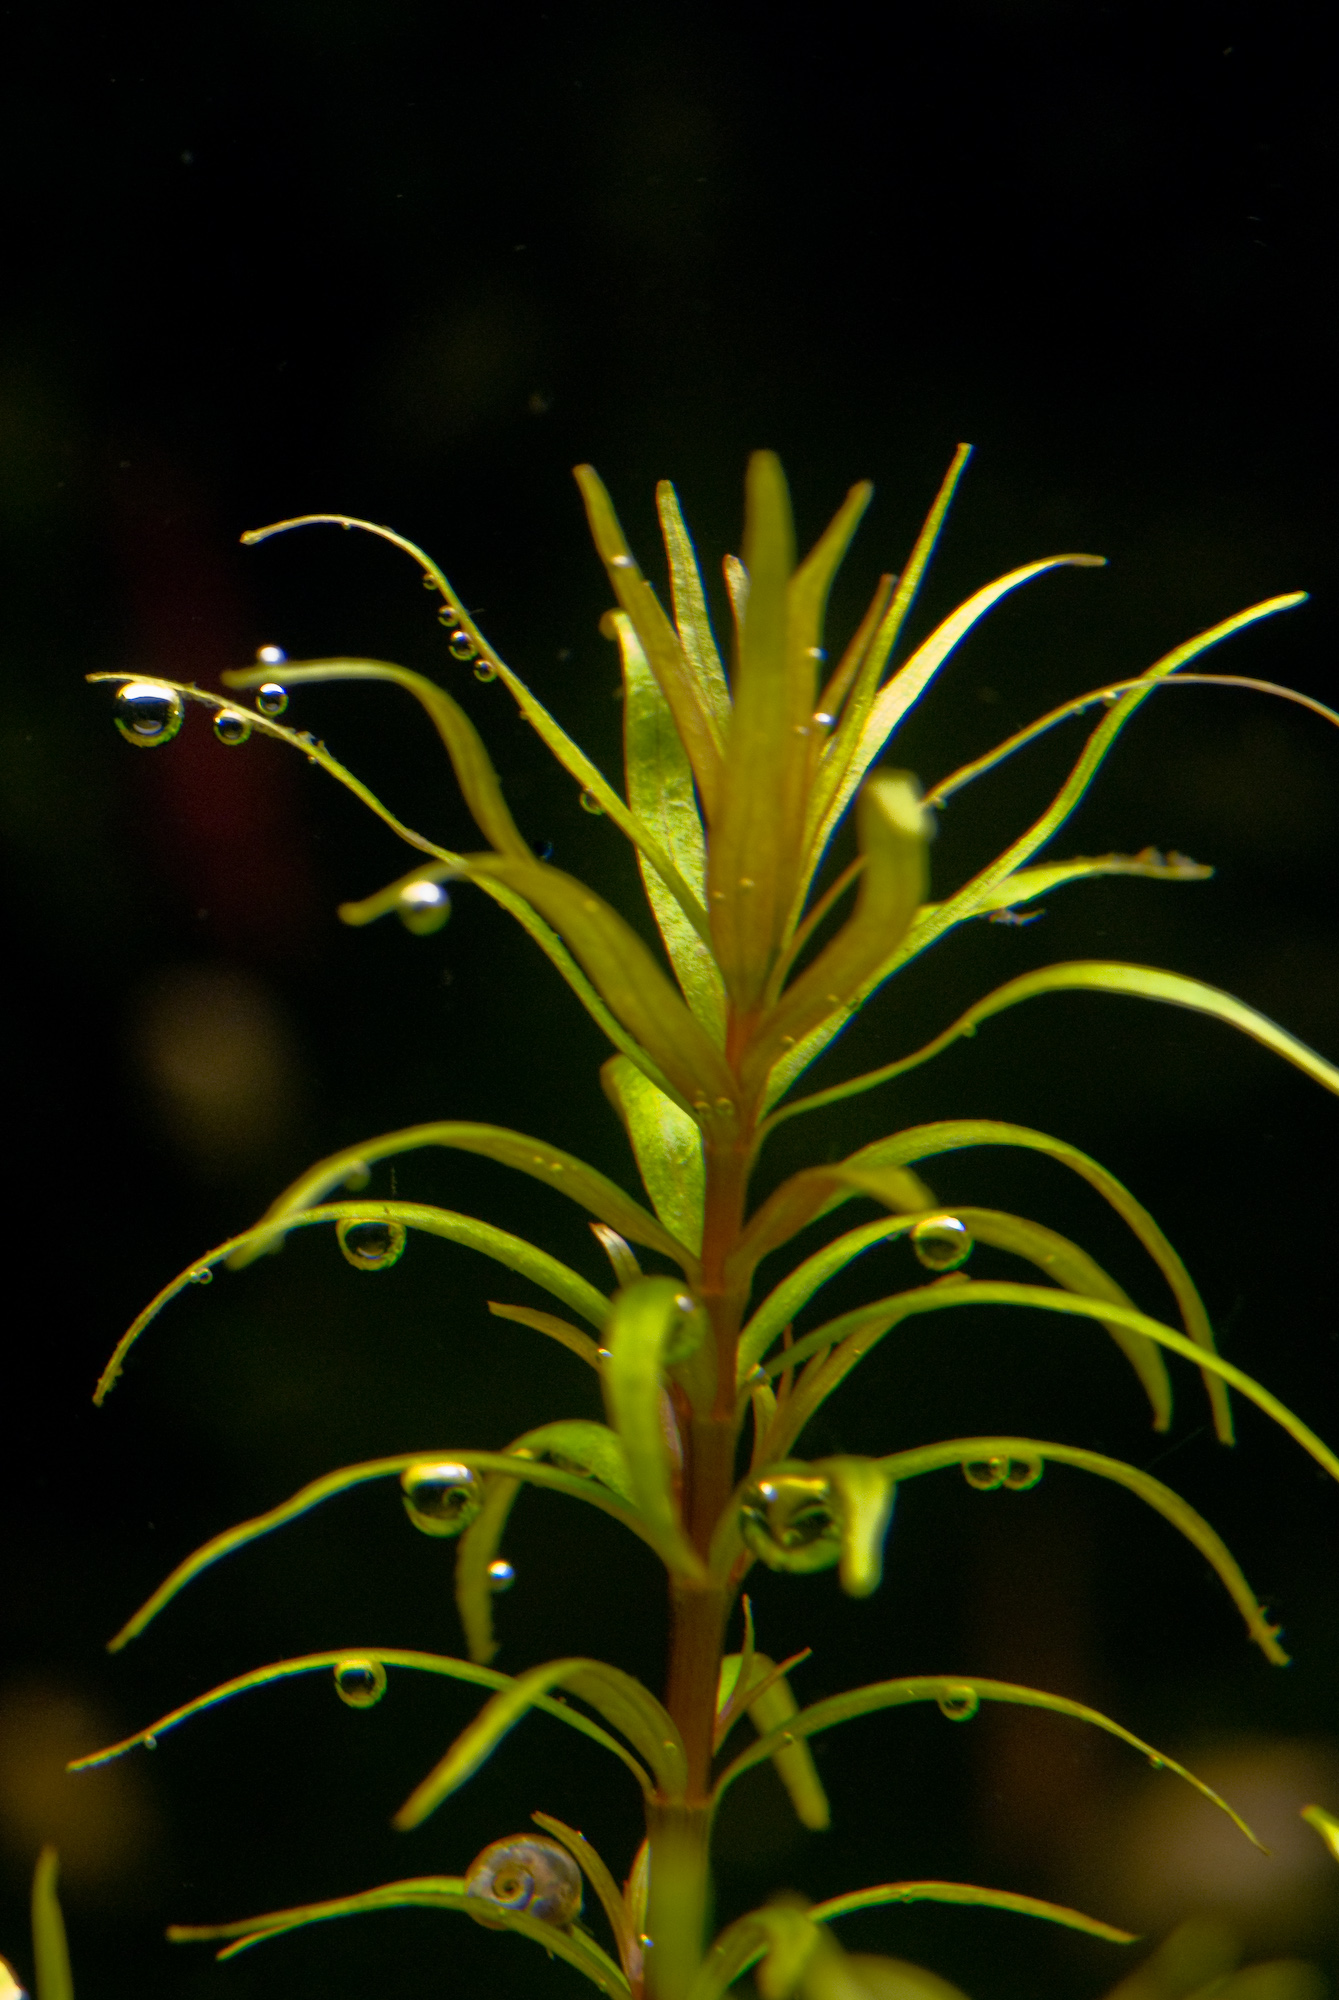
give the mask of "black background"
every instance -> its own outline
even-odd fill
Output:
[[[438,938],[340,929],[333,906],[399,873],[403,851],[323,779],[264,742],[219,750],[198,717],[161,757],[132,755],[86,672],[131,669],[209,682],[263,644],[392,658],[444,676],[485,729],[523,831],[613,895],[632,893],[632,867],[496,689],[450,661],[411,563],[328,529],[243,552],[243,528],[314,508],[386,519],[436,553],[496,644],[608,770],[618,758],[617,664],[596,626],[608,601],[568,469],[594,460],[653,571],[653,480],[674,477],[710,568],[738,539],[743,458],[764,443],[786,460],[803,540],[864,474],[879,491],[833,604],[834,635],[849,630],[879,569],[898,567],[958,438],[978,447],[915,622],[919,633],[992,574],[1060,549],[1099,550],[1112,566],[1035,583],[968,642],[893,752],[929,782],[1067,694],[1127,673],[1252,600],[1304,586],[1313,599],[1207,662],[1335,697],[1334,94],[1319,8],[949,0],[935,9],[801,5],[469,7],[404,0],[240,0],[232,6],[4,9],[0,437],[8,1154],[3,1751],[6,1952],[26,1964],[25,1882],[42,1839],[62,1845],[79,1996],[515,1993],[577,1977],[454,1918],[399,1914],[307,1933],[223,1968],[160,1931],[463,1866],[538,1807],[583,1825],[622,1874],[637,1836],[625,1781],[538,1719],[418,1835],[393,1837],[387,1818],[477,1700],[403,1675],[375,1713],[350,1714],[311,1680],[255,1695],[101,1776],[64,1780],[58,1763],[261,1661],[345,1642],[457,1648],[447,1550],[410,1534],[389,1490],[353,1496],[212,1574],[115,1661],[101,1642],[186,1550],[334,1465],[403,1448],[500,1443],[552,1415],[595,1414],[577,1362],[482,1308],[526,1288],[429,1241],[373,1285],[316,1236],[171,1308],[101,1413],[87,1399],[116,1335],[165,1278],[248,1220],[311,1158],[430,1116],[509,1122],[632,1174],[595,1081],[600,1037],[526,941],[468,891]],[[1250,1409],[1234,1456],[1214,1447],[1187,1370],[1171,1440],[1151,1439],[1135,1388],[1095,1328],[982,1323],[890,1341],[812,1443],[868,1452],[984,1428],[1064,1437],[1155,1464],[1214,1519],[1285,1626],[1295,1665],[1268,1669],[1200,1561],[1126,1496],[1058,1471],[1028,1498],[977,1496],[947,1473],[905,1491],[880,1597],[852,1606],[829,1578],[760,1582],[761,1642],[777,1655],[812,1643],[802,1695],[909,1670],[996,1672],[1095,1702],[1168,1750],[1196,1756],[1281,1828],[1333,1770],[1336,1492]],[[923,1117],[986,1114],[1040,1124],[1105,1159],[1153,1208],[1197,1274],[1231,1357],[1334,1436],[1334,1100],[1225,1028],[1130,1002],[1042,999],[906,1082],[803,1129],[821,1155]],[[1203,887],[1115,881],[1064,892],[1031,928],[976,926],[883,996],[833,1065],[887,1060],[1023,966],[1088,955],[1168,965],[1229,988],[1331,1055],[1339,1053],[1337,739],[1321,720],[1250,694],[1194,691],[1148,704],[1056,853],[1177,847],[1218,867]],[[794,1834],[769,1774],[741,1788],[721,1830],[723,1919],[783,1886],[817,1896],[900,1876],[987,1880],[1158,1928],[1203,1901],[1232,1902],[1250,1948],[1334,1956],[1335,1898],[1319,1847],[1193,1873],[1218,1838],[1208,1809],[1067,1723],[946,1725],[934,1712],[855,1724],[820,1753],[838,1819],[827,1837]],[[658,1681],[664,1623],[654,1574],[613,1532],[537,1497],[517,1513],[501,1666],[589,1649]],[[917,1909],[851,1921],[848,1942],[925,1959],[984,1999],[1105,1992],[1122,1954],[1008,1917]],[[414,823],[468,846],[468,823],[427,725],[390,690],[305,693],[292,710]],[[1097,1201],[1036,1163],[958,1157],[933,1176],[945,1198],[996,1200],[1080,1236],[1153,1312],[1169,1310],[1154,1276]],[[207,999],[241,1014],[240,1139],[218,1147],[184,1136],[151,1051],[184,993],[207,1023],[185,1049],[212,1075]],[[480,1163],[424,1155],[401,1164],[398,1187],[532,1233],[599,1279],[598,1256],[576,1212]],[[1047,743],[946,814],[934,875],[946,887],[1038,812],[1080,739]],[[257,1020],[270,1068],[244,1060]]]

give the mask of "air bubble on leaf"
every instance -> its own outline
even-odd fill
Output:
[[[365,1161],[355,1161],[350,1163],[343,1176],[341,1185],[345,1191],[357,1192],[367,1187],[371,1178],[371,1169]]]
[[[498,677],[498,672],[495,666],[481,659],[475,665],[473,671],[475,680],[485,684],[495,681]]]
[[[977,1714],[980,1704],[980,1698],[975,1689],[970,1686],[964,1685],[945,1689],[937,1698],[937,1705],[946,1719],[956,1722],[968,1721]]]
[[[604,814],[605,808],[593,791],[586,789],[580,794],[580,804],[583,810],[594,816],[600,816]]]
[[[396,911],[404,927],[415,936],[431,935],[443,928],[451,914],[451,898],[442,884],[426,879],[420,879],[404,885],[397,898]]]
[[[1004,1483],[1008,1469],[1009,1461],[1002,1457],[992,1457],[984,1460],[964,1462],[962,1468],[964,1478],[969,1485],[980,1491],[996,1490]]]
[[[403,1225],[396,1220],[341,1220],[336,1232],[340,1249],[347,1261],[356,1269],[367,1271],[383,1271],[397,1262],[405,1249],[407,1233]]]
[[[928,1218],[916,1224],[911,1233],[912,1248],[919,1262],[926,1268],[939,1272],[954,1270],[967,1261],[974,1247],[974,1242],[964,1223],[956,1217],[940,1215]]]
[[[230,747],[246,743],[252,732],[252,720],[241,711],[233,709],[223,709],[216,714],[213,726],[215,738],[221,743]]]
[[[448,647],[453,657],[461,661],[468,661],[476,655],[477,648],[471,635],[462,628],[452,631],[448,640]]]
[[[202,1266],[191,1271],[189,1282],[195,1285],[206,1285],[212,1282],[214,1274],[211,1268],[207,1266]]]
[[[472,1469],[455,1461],[419,1462],[407,1468],[401,1477],[403,1502],[410,1520],[421,1532],[437,1538],[451,1538],[460,1535],[478,1516],[483,1503],[482,1481]]]
[[[287,691],[282,685],[276,682],[265,682],[256,690],[255,705],[259,712],[270,718],[274,718],[284,713],[288,706],[289,698]]]
[[[834,1567],[841,1557],[841,1523],[836,1497],[830,1481],[804,1464],[784,1464],[747,1483],[740,1500],[740,1531],[747,1548],[773,1569],[807,1573]]]
[[[516,1573],[513,1565],[504,1558],[495,1558],[488,1566],[487,1572],[488,1588],[493,1594],[501,1594],[511,1589],[516,1579]]]
[[[145,680],[131,680],[120,686],[115,699],[114,716],[117,729],[126,740],[138,747],[157,747],[172,740],[180,730],[184,719],[185,706],[180,695],[172,688],[163,683]]]
[[[513,1914],[522,1913],[560,1928],[568,1927],[580,1913],[582,1904],[582,1877],[578,1866],[568,1851],[553,1840],[522,1835],[493,1842],[475,1859],[466,1873],[464,1887],[470,1915],[486,1927],[500,1928],[489,1921],[488,1906]]]
[[[1003,1482],[1006,1488],[1013,1491],[1027,1491],[1040,1482],[1046,1466],[1042,1457],[1009,1458]]]
[[[287,661],[287,655],[283,648],[273,644],[269,644],[258,648],[256,656],[257,662],[263,665],[280,665]]]
[[[336,1691],[341,1701],[351,1708],[360,1709],[370,1708],[379,1702],[386,1691],[387,1677],[384,1666],[377,1660],[361,1657],[354,1657],[339,1661],[334,1669],[334,1680]]]

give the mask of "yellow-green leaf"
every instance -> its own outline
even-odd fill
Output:
[[[671,1238],[697,1256],[700,1252],[703,1222],[705,1179],[704,1154],[700,1127],[622,1055],[615,1055],[601,1067],[602,1082],[627,1131],[641,1176],[656,1212]]]
[[[673,1494],[671,1462],[663,1425],[662,1402],[664,1374],[671,1365],[684,1359],[703,1341],[704,1319],[693,1300],[672,1279],[646,1276],[616,1294],[605,1328],[606,1360],[604,1378],[610,1414],[626,1452],[631,1484],[641,1519],[668,1568],[676,1575],[701,1578],[704,1566],[685,1535]]]
[[[712,631],[703,583],[692,540],[684,521],[673,483],[663,479],[656,487],[657,508],[668,561],[675,618],[683,653],[696,682],[703,707],[714,720],[721,743],[728,737],[731,710],[728,686]]]
[[[32,1883],[31,1914],[35,1967],[36,2000],[75,2000],[64,1921],[57,1893],[59,1862],[56,1848],[47,1844],[40,1852]]]

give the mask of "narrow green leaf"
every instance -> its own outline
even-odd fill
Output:
[[[771,1759],[800,1823],[811,1830],[826,1830],[832,1817],[829,1803],[807,1742],[799,1741],[778,1748]],[[778,1676],[775,1664],[767,1655],[755,1652],[749,1667],[749,1681],[756,1690],[743,1703],[759,1737],[776,1734],[800,1709],[788,1680]],[[732,1655],[723,1660],[720,1693],[725,1702],[733,1701],[738,1678],[746,1663],[744,1656]]]
[[[35,1966],[36,2000],[74,2000],[74,1990],[64,1922],[57,1892],[59,1861],[55,1846],[47,1845],[41,1849],[34,1873],[31,1898],[31,1918]]]
[[[773,1191],[751,1217],[727,1268],[732,1281],[745,1283],[764,1256],[783,1245],[810,1222],[858,1194],[869,1195],[887,1207],[912,1213],[924,1213],[938,1206],[932,1193],[918,1177],[902,1166],[867,1161],[855,1156],[848,1160],[799,1171]]]
[[[1318,1833],[1332,1857],[1339,1862],[1339,1818],[1318,1805],[1313,1804],[1301,1809],[1300,1816]]]
[[[615,1055],[602,1066],[601,1077],[604,1088],[624,1124],[644,1184],[661,1223],[678,1246],[685,1246],[696,1258],[700,1253],[704,1211],[705,1167],[701,1127],[655,1086],[623,1055]]]
[[[434,1908],[470,1915],[472,1900],[465,1895],[463,1877],[425,1877],[396,1882],[353,1895],[216,1926],[171,1926],[167,1933],[169,1940],[177,1943],[236,1939],[216,1956],[225,1961],[262,1942],[314,1923],[397,1908]],[[489,1906],[489,1927],[516,1933],[540,1945],[548,1955],[564,1959],[615,2000],[626,2000],[630,1990],[624,1976],[593,1939],[579,1929],[566,1930],[526,1914]]]
[[[99,1405],[116,1383],[130,1349],[164,1306],[190,1285],[240,1253],[244,1260],[279,1244],[288,1230],[330,1223],[393,1220],[475,1250],[520,1273],[548,1291],[599,1328],[607,1315],[609,1301],[580,1275],[525,1240],[476,1219],[450,1211],[411,1203],[353,1201],[321,1205],[303,1212],[286,1214],[280,1224],[264,1222],[219,1245],[188,1267],[158,1293],[122,1337],[101,1376],[93,1399]]]
[[[1332,1092],[1339,1094],[1339,1069],[1263,1015],[1225,992],[1179,974],[1146,967],[1103,961],[1076,961],[1043,968],[1010,981],[968,1009],[951,1027],[912,1055],[791,1104],[773,1116],[772,1126],[791,1116],[861,1093],[921,1065],[962,1037],[972,1035],[981,1022],[1038,993],[1067,990],[1094,990],[1159,1001],[1205,1014],[1238,1029],[1293,1064]]]
[[[848,921],[808,967],[795,978],[768,1013],[743,1070],[743,1082],[749,1095],[760,1095],[775,1061],[860,990],[870,970],[884,959],[894,939],[906,931],[925,896],[928,878],[927,847],[931,828],[919,800],[919,787],[908,775],[892,772],[876,774],[862,790],[857,811],[859,844],[863,860],[856,905]]]
[[[641,1521],[672,1574],[699,1579],[705,1574],[702,1561],[686,1538],[673,1493],[672,1469],[661,1417],[664,1371],[701,1344],[704,1321],[694,1302],[671,1278],[646,1277],[617,1293],[603,1333],[609,1356],[603,1373],[610,1414],[626,1451],[631,1482]]]
[[[71,1774],[101,1767],[138,1747],[150,1747],[182,1723],[233,1698],[279,1681],[319,1672],[330,1672],[350,1657],[374,1659],[384,1666],[417,1671],[494,1690],[507,1690],[514,1685],[513,1678],[481,1664],[414,1650],[346,1647],[273,1663],[238,1676],[164,1715],[130,1737],[70,1762],[66,1768]],[[645,1770],[629,1752],[603,1729],[580,1712],[547,1695],[539,1695],[531,1704],[615,1754],[645,1789],[650,1785]]]
[[[690,760],[708,821],[714,819],[723,745],[718,724],[676,632],[633,559],[608,494],[593,467],[585,464],[574,469],[593,537],[621,609],[629,617],[652,670],[673,713],[676,728]]]
[[[1174,1296],[1188,1335],[1211,1353],[1215,1349],[1214,1336],[1207,1312],[1185,1265],[1152,1216],[1104,1166],[1068,1143],[1034,1129],[990,1120],[954,1120],[911,1128],[875,1144],[876,1157],[884,1164],[905,1166],[965,1148],[1002,1145],[1040,1152],[1079,1175],[1119,1214],[1157,1265]],[[746,1346],[751,1366],[822,1283],[850,1260],[841,1247],[849,1244],[852,1257],[885,1235],[905,1233],[906,1223],[874,1224],[834,1241],[797,1269],[760,1308],[741,1339],[741,1365]],[[1234,1440],[1227,1389],[1217,1377],[1206,1373],[1204,1377],[1219,1439],[1226,1444]]]
[[[642,1953],[639,1940],[632,1930],[623,1896],[602,1857],[581,1832],[542,1812],[534,1812],[530,1817],[538,1826],[568,1849],[595,1891],[607,1918],[616,1941],[625,1974],[632,1978],[634,1971],[640,1972]]]
[[[490,1314],[501,1319],[525,1325],[546,1335],[576,1354],[598,1372],[599,1367],[598,1346],[591,1337],[553,1315],[525,1307],[489,1300],[487,1304]]]
[[[402,1831],[419,1825],[447,1798],[468,1781],[516,1725],[553,1689],[564,1687],[592,1706],[627,1738],[652,1771],[658,1792],[665,1797],[681,1796],[686,1782],[686,1758],[677,1727],[659,1702],[634,1678],[602,1662],[580,1658],[554,1660],[530,1670],[496,1693],[395,1815],[394,1824]]]
[[[1111,854],[1099,857],[1076,857],[1066,862],[1026,868],[981,891],[973,913],[979,915],[1023,905],[1072,882],[1106,876],[1138,876],[1167,881],[1202,881],[1212,878],[1214,869],[1176,853],[1163,854],[1151,846],[1134,855]]]
[[[684,520],[673,483],[664,479],[656,487],[657,509],[669,566],[674,613],[683,653],[694,677],[703,708],[713,718],[722,745],[728,736],[731,711],[729,689],[712,632],[706,597],[694,546]]]
[[[903,1904],[926,1900],[959,1906],[989,1908],[1040,1918],[1110,1942],[1128,1944],[1137,1941],[1137,1936],[1070,1908],[1029,1896],[967,1884],[942,1881],[911,1881],[879,1885],[840,1896],[811,1907],[810,1915],[820,1923],[865,1909],[894,1903]]]
[[[648,948],[623,918],[582,882],[543,863],[500,856],[467,856],[468,875],[501,881],[524,897],[562,936],[617,1019],[648,1054],[687,1106],[709,1105],[719,1099],[733,1102],[734,1080],[720,1052],[673,988]]]
[[[626,613],[609,613],[610,628],[619,645],[624,685],[624,741],[626,782],[630,804],[673,859],[700,903],[706,896],[706,847],[691,768],[671,713]],[[643,883],[658,928],[686,1001],[717,1046],[724,1044],[725,1001],[722,980],[707,938],[687,917],[658,875],[638,857]]]
[[[441,1147],[484,1156],[550,1185],[629,1239],[681,1262],[684,1250],[642,1205],[606,1176],[569,1153],[521,1133],[487,1124],[444,1121],[414,1126],[342,1149],[312,1166],[273,1202],[256,1227],[282,1223],[287,1216],[309,1209],[335,1189],[345,1186],[358,1170],[420,1148]],[[258,1248],[231,1261],[235,1270],[264,1252]]]
[[[1029,1438],[995,1436],[957,1439],[895,1453],[882,1461],[889,1477],[899,1483],[928,1472],[996,1459],[1037,1459],[1071,1466],[1121,1485],[1166,1519],[1192,1544],[1216,1572],[1243,1617],[1250,1638],[1273,1665],[1288,1665],[1288,1656],[1279,1643],[1279,1628],[1269,1621],[1229,1549],[1213,1529],[1181,1496],[1146,1472],[1123,1461],[1083,1449]]]
[[[309,1483],[280,1505],[214,1537],[185,1559],[111,1640],[107,1650],[116,1652],[139,1634],[181,1589],[215,1562],[300,1517],[328,1499],[371,1481],[398,1476],[415,1463],[450,1459],[484,1473],[502,1473],[585,1502],[612,1516],[652,1547],[649,1531],[637,1513],[599,1482],[566,1473],[552,1466],[520,1461],[505,1454],[452,1448],[435,1452],[417,1451],[347,1466]]]
[[[688,2000],[719,2000],[744,1973],[775,1950],[777,1958],[770,1980],[779,1983],[784,1973],[798,1975],[820,1945],[820,1932],[805,1907],[782,1903],[751,1912],[731,1924],[716,1939],[689,1988]]]
[[[982,1699],[1042,1710],[1086,1723],[1132,1746],[1156,1765],[1180,1777],[1223,1812],[1256,1847],[1261,1845],[1245,1821],[1211,1788],[1175,1760],[1157,1750],[1097,1710],[1080,1703],[1021,1685],[973,1676],[925,1676],[894,1679],[853,1689],[801,1710],[780,1732],[773,1732],[742,1751],[719,1777],[712,1798],[717,1805],[730,1785],[747,1770],[771,1756],[775,1748],[789,1740],[805,1739],[837,1724],[880,1711],[932,1700],[946,1707],[951,1719],[968,1720]]]
[[[824,782],[816,787],[806,832],[807,876],[816,868],[838,824],[866,772],[882,752],[893,732],[964,637],[1002,598],[1034,578],[1062,567],[1101,567],[1105,558],[1070,554],[1027,564],[981,588],[943,620],[871,702],[856,734],[854,727],[839,726],[825,760]]]
[[[1339,1482],[1339,1458],[1306,1424],[1257,1381],[1216,1354],[1210,1354],[1183,1335],[1136,1311],[1055,1289],[990,1281],[971,1281],[953,1273],[961,1282],[940,1282],[882,1300],[832,1322],[796,1343],[784,1363],[791,1366],[827,1345],[837,1348],[814,1379],[814,1408],[892,1326],[909,1317],[962,1305],[1012,1305],[1098,1320],[1115,1321],[1224,1380],[1265,1412]]]

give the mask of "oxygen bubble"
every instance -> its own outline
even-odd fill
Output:
[[[477,1518],[482,1506],[482,1481],[472,1469],[453,1461],[419,1463],[407,1468],[400,1478],[405,1509],[413,1525],[425,1534],[439,1538],[452,1538],[460,1535]]]
[[[473,671],[475,679],[481,683],[486,684],[495,681],[498,677],[497,669],[485,661],[480,660],[475,665]]]
[[[515,1569],[509,1561],[503,1558],[497,1558],[488,1564],[487,1577],[489,1590],[495,1594],[501,1594],[511,1589],[516,1579]]]
[[[1039,1457],[1010,1458],[1003,1480],[1005,1487],[1013,1491],[1027,1491],[1036,1485],[1042,1477],[1045,1469],[1044,1460]]]
[[[937,1705],[945,1718],[955,1722],[962,1722],[972,1719],[979,1710],[980,1698],[975,1689],[969,1686],[947,1688],[937,1699]]]
[[[341,1701],[351,1708],[360,1709],[370,1708],[379,1702],[386,1691],[387,1677],[384,1667],[379,1661],[359,1657],[342,1660],[334,1667],[334,1680],[336,1691]]]
[[[406,884],[397,897],[396,910],[404,927],[415,936],[431,935],[443,928],[450,917],[452,908],[450,896],[442,884],[426,879],[422,879]]]
[[[212,1282],[214,1274],[211,1268],[206,1265],[193,1270],[190,1274],[189,1282],[195,1285],[206,1285]]]
[[[1002,1457],[993,1457],[985,1460],[964,1462],[962,1467],[963,1475],[968,1484],[978,1491],[997,1490],[1004,1483],[1010,1462]]]
[[[813,717],[814,723],[824,728],[832,728],[835,719],[832,714],[822,711],[817,711]]]
[[[740,1531],[749,1550],[772,1568],[806,1574],[836,1566],[841,1554],[841,1524],[836,1499],[828,1478],[796,1462],[775,1468],[764,1478],[752,1481],[745,1487],[740,1504]]]
[[[284,649],[276,645],[270,644],[257,649],[256,660],[263,665],[281,665],[288,659]]]
[[[366,1162],[356,1161],[351,1163],[345,1173],[341,1184],[344,1190],[351,1192],[359,1192],[369,1184],[372,1172]]]
[[[380,1271],[394,1265],[402,1255],[407,1241],[407,1233],[403,1225],[396,1220],[372,1220],[341,1221],[337,1226],[337,1240],[343,1256],[354,1268],[366,1271]]]
[[[580,797],[580,804],[583,810],[594,816],[600,816],[604,814],[605,808],[592,790],[582,790]]]
[[[467,661],[473,658],[478,650],[470,634],[462,628],[453,631],[448,640],[448,648],[455,659],[462,661]]]
[[[160,682],[136,680],[123,683],[115,696],[114,717],[117,729],[126,740],[138,747],[157,747],[172,740],[179,731],[184,720],[185,706],[180,695],[172,688]]]
[[[952,1271],[967,1261],[974,1247],[973,1239],[962,1220],[951,1216],[936,1216],[917,1223],[911,1233],[912,1246],[917,1259],[925,1268],[938,1272]]]
[[[288,707],[289,697],[285,688],[277,682],[266,682],[256,690],[255,705],[259,712],[271,719],[283,714]]]
[[[559,1928],[566,1928],[580,1914],[582,1903],[582,1875],[572,1856],[554,1840],[520,1835],[492,1843],[473,1861],[465,1877],[464,1893],[472,1907],[469,1913],[487,1927],[492,1927],[487,1911],[489,1905],[513,1913],[523,1913]]]
[[[230,747],[245,743],[252,733],[252,723],[249,717],[238,710],[224,709],[216,714],[213,726],[215,738],[221,743]]]

